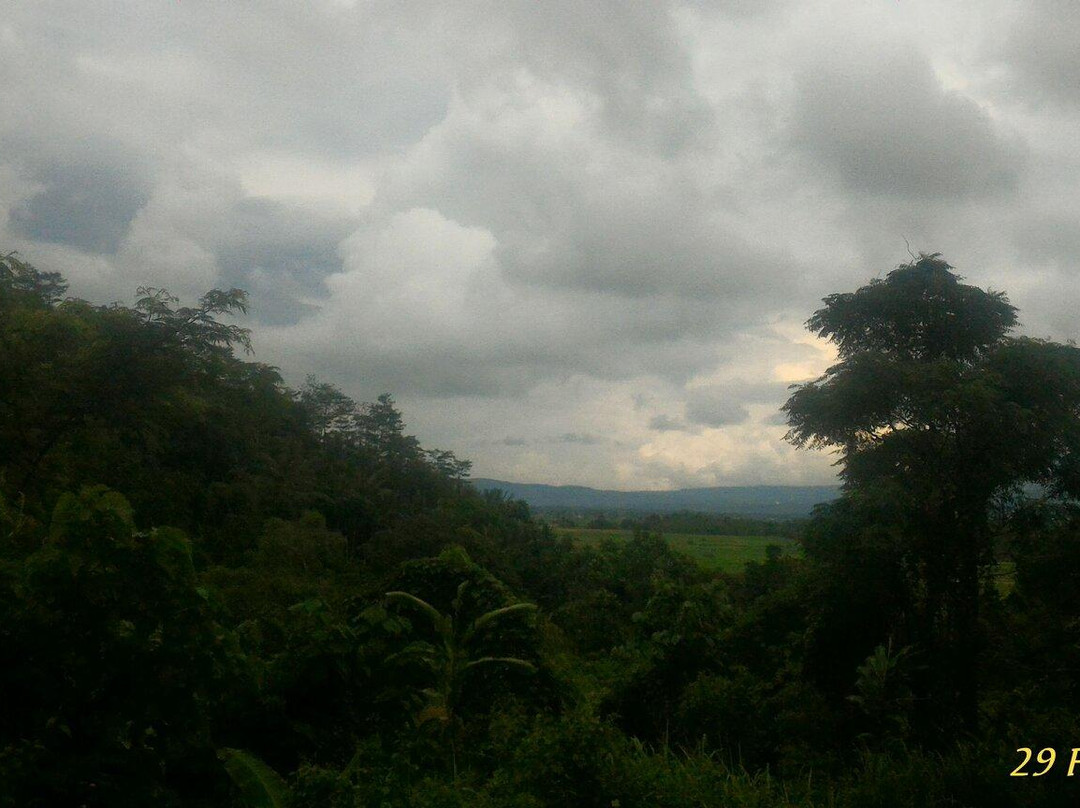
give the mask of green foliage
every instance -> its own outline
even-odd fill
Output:
[[[41,272],[18,258],[16,251],[4,255],[0,255],[0,307],[6,308],[14,302],[26,305],[47,307],[56,305],[63,297],[68,287],[58,272]]]
[[[668,742],[673,732],[673,715],[686,687],[702,672],[715,670],[721,665],[724,636],[733,619],[724,587],[714,584],[684,586],[668,582],[659,586],[640,612],[634,615],[635,632],[632,642],[636,664],[630,677],[612,693],[604,709],[618,715],[620,725],[634,736],[651,741]],[[676,735],[681,734],[676,723],[674,730]]]
[[[248,353],[252,352],[249,329],[218,321],[222,315],[245,314],[248,306],[246,293],[238,289],[212,290],[201,297],[196,306],[174,308],[180,300],[163,289],[140,287],[136,293],[141,296],[135,304],[135,309],[151,332],[159,339],[177,343],[195,356],[205,360],[213,355],[228,357],[234,344],[243,347]]]
[[[453,775],[456,780],[458,769],[458,752],[461,741],[461,711],[467,703],[465,689],[484,668],[493,667],[535,673],[538,667],[527,659],[501,652],[514,639],[500,636],[507,628],[536,612],[535,604],[513,603],[477,613],[478,598],[472,595],[475,581],[465,577],[458,585],[448,611],[444,613],[430,603],[408,592],[398,591],[387,592],[386,599],[391,606],[398,604],[407,612],[421,615],[431,628],[430,640],[422,634],[388,659],[394,663],[421,669],[422,699],[415,709],[414,722],[422,732],[432,725],[447,741]],[[469,574],[483,576],[482,571],[475,569],[464,551],[445,551],[440,560]],[[490,583],[480,576],[479,585]]]
[[[213,618],[208,603],[196,584],[189,541],[178,531],[164,528],[147,533],[134,533],[130,504],[115,492],[99,487],[65,495],[57,503],[46,542],[3,581],[0,685],[10,701],[0,725],[0,772],[15,805],[33,805],[32,797],[73,803],[93,797],[111,805],[169,804],[185,793],[192,795],[220,786],[211,775],[193,784],[183,782],[183,771],[204,769],[212,752],[209,742],[210,711],[239,675],[235,646]]]
[[[854,694],[847,698],[856,705],[869,721],[872,729],[865,737],[869,740],[873,735],[886,740],[904,740],[908,737],[910,722],[909,716],[915,697],[909,686],[908,670],[912,650],[910,646],[894,651],[891,646],[879,645],[858,669]]]
[[[543,719],[509,752],[506,767],[494,777],[488,791],[497,799],[517,795],[528,795],[538,807],[575,805],[599,808],[687,808],[704,805],[721,805],[751,808],[810,806],[815,803],[764,773],[755,775],[735,767],[728,768],[715,757],[698,752],[654,753],[641,744],[625,737],[609,724],[579,715],[567,715],[557,720]]]
[[[902,265],[882,279],[876,279],[856,292],[833,294],[824,299],[825,307],[816,312],[807,322],[808,329],[834,342],[842,360],[867,352],[919,361],[927,361],[942,358],[963,361],[975,359],[1000,340],[1017,322],[1016,311],[1002,292],[988,292],[963,284],[939,253],[922,254],[913,263]]]
[[[320,382],[313,376],[309,375],[303,387],[296,393],[296,397],[305,415],[309,427],[323,442],[327,442],[338,436],[348,432],[354,425],[358,410],[356,403],[330,383]]]
[[[830,296],[808,322],[808,328],[835,342],[841,359],[819,379],[798,387],[785,406],[791,428],[787,438],[797,446],[835,448],[848,495],[861,498],[855,508],[843,503],[822,510],[821,519],[834,523],[827,543],[861,546],[854,555],[892,576],[881,593],[892,601],[871,610],[881,625],[858,638],[873,647],[895,633],[937,658],[936,680],[925,683],[934,694],[928,714],[945,723],[955,719],[972,728],[977,718],[976,658],[980,650],[980,580],[992,562],[991,513],[995,499],[1035,482],[1062,494],[1074,494],[1076,451],[1080,444],[1080,348],[1008,336],[1017,314],[1003,294],[961,284],[938,254],[923,256],[855,292]],[[850,566],[833,566],[832,573],[854,581]],[[861,527],[850,521],[856,510],[863,514]]]
[[[917,604],[919,565],[911,560],[913,538],[904,505],[908,501],[901,490],[879,488],[852,492],[840,500],[820,509],[804,536],[804,549],[811,563],[806,574],[804,605],[809,620],[805,664],[806,674],[834,698],[841,699],[853,692],[857,666],[879,645],[889,641],[890,634],[908,644],[916,639],[923,612]]]
[[[231,319],[247,310],[243,292],[214,290],[187,307],[162,290],[144,289],[134,309],[66,299],[64,281],[8,255],[0,258],[0,755],[0,807],[243,805],[534,808],[546,806],[1048,806],[1073,803],[1063,776],[1010,781],[1018,741],[1067,748],[1080,733],[1078,537],[1080,361],[1076,347],[1008,336],[1016,314],[1003,295],[962,285],[939,256],[926,256],[851,294],[831,296],[809,325],[838,344],[841,361],[787,404],[795,443],[838,449],[847,491],[804,525],[689,514],[635,518],[610,540],[575,541],[533,521],[525,504],[463,485],[469,463],[419,444],[389,394],[364,405],[315,377],[290,392],[273,368],[239,359],[250,335]],[[726,545],[727,565],[693,563],[678,547],[702,557],[735,535],[742,546]],[[956,716],[973,701],[977,718],[960,734]],[[1012,585],[994,586],[1004,569]]]
[[[782,536],[756,535],[732,535],[701,533],[663,533],[663,538],[674,551],[689,557],[707,571],[739,572],[747,562],[764,560],[769,547],[775,547],[788,552],[798,552],[798,546],[793,539]],[[633,537],[634,532],[630,530],[606,528],[559,528],[558,533],[571,539],[582,546],[595,546],[606,540],[627,541]]]
[[[798,535],[805,520],[799,519],[774,520],[735,515],[693,511],[643,514],[632,511],[612,511],[596,512],[552,507],[543,509],[540,514],[557,527],[575,530],[615,530],[626,531],[630,534],[637,531],[661,534],[669,537],[684,534],[697,536],[754,537],[766,536],[788,538]]]
[[[250,808],[287,808],[292,803],[291,794],[287,785],[280,775],[262,761],[250,753],[235,749],[225,748],[218,750],[218,756],[229,775],[239,790],[244,804]]]

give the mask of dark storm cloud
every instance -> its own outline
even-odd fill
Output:
[[[686,409],[686,418],[690,423],[713,428],[739,425],[749,420],[749,411],[736,397],[737,393],[733,394],[725,391],[709,390],[691,390],[687,396]]]
[[[654,153],[669,157],[686,148],[707,145],[713,133],[715,113],[693,86],[690,56],[680,40],[670,5],[660,2],[627,3],[611,0],[583,3],[572,0],[556,0],[542,4],[524,0],[467,4],[471,11],[457,18],[472,30],[459,31],[466,46],[489,57],[463,74],[467,87],[489,82],[492,68],[525,65],[541,79],[586,90],[600,105],[601,119],[607,134]]]
[[[568,221],[557,239],[548,238],[538,247],[510,245],[504,254],[511,277],[539,285],[613,293],[630,297],[681,296],[693,299],[703,299],[772,293],[776,277],[795,265],[791,257],[749,242],[736,228],[713,216],[704,200],[673,188],[654,193],[640,192],[583,201],[580,209],[587,214]]]
[[[526,361],[487,363],[477,357],[464,355],[457,350],[440,350],[415,351],[407,343],[400,346],[352,343],[350,337],[343,334],[338,351],[328,351],[321,344],[318,350],[307,354],[296,352],[290,358],[293,364],[305,366],[321,376],[334,379],[363,398],[373,399],[381,391],[390,390],[401,397],[442,399],[460,396],[492,398],[502,395],[524,395],[532,386],[527,380],[549,375],[547,369],[539,369]],[[283,342],[264,340],[264,344],[276,353],[281,351]]]
[[[352,223],[346,218],[322,216],[272,200],[241,198],[231,204],[221,219],[203,224],[203,232],[218,254],[225,280],[244,277],[254,271],[263,270],[301,275],[310,282],[312,290],[317,288],[322,278],[340,269],[340,258],[337,254],[337,246],[349,232]]]
[[[97,253],[112,253],[116,251],[132,219],[149,198],[149,190],[126,165],[89,164],[50,167],[35,179],[45,187],[42,191],[16,205],[9,213],[11,226],[15,233],[34,240],[65,245]]]
[[[747,405],[769,403],[778,407],[789,397],[788,385],[777,382],[763,382],[734,379],[724,385],[693,389],[688,392],[686,403],[686,416],[689,423],[713,428],[747,423],[750,416]]]
[[[604,442],[606,438],[586,433],[564,433],[554,440],[559,443],[588,445],[589,446],[599,444]]]
[[[96,253],[115,253],[135,215],[151,196],[152,182],[146,159],[140,152],[109,138],[58,137],[42,144],[24,131],[0,140],[4,154],[38,190],[9,209],[9,223],[16,234],[33,240],[69,246]]]
[[[1037,104],[1051,102],[1073,105],[1080,104],[1080,7],[1070,0],[1036,0],[1015,7],[1010,15],[1008,33],[996,55],[1012,76],[1019,80],[1017,100]]]
[[[764,419],[764,423],[771,426],[788,426],[788,417],[786,413],[782,412],[777,412],[770,415]]]
[[[343,217],[320,215],[271,200],[259,199],[239,199],[229,207],[222,221],[205,224],[200,237],[214,251],[220,271],[221,285],[241,287],[249,291],[255,321],[271,325],[282,325],[296,322],[318,310],[316,305],[303,302],[301,298],[312,299],[324,294],[323,280],[341,267],[338,244],[348,234],[351,223]]]
[[[648,428],[652,430],[661,431],[680,431],[685,429],[686,425],[682,422],[666,414],[658,414],[650,419],[648,423]]]
[[[853,193],[911,199],[947,199],[988,196],[1015,189],[1024,163],[1024,151],[1015,138],[1005,134],[973,100],[942,88],[928,62],[913,47],[898,51],[831,58],[806,69],[796,78],[796,98],[790,132],[792,142]]]
[[[787,385],[782,383],[760,382],[733,379],[728,385],[690,389],[685,395],[685,420],[674,418],[667,414],[657,414],[648,421],[648,429],[661,432],[671,431],[700,432],[700,427],[716,428],[746,424],[751,416],[747,405],[771,403],[778,407],[788,396]],[[769,416],[764,422],[771,425],[775,420]]]
[[[1016,243],[1021,256],[1040,265],[1054,265],[1080,277],[1080,221],[1070,213],[1047,213],[1027,218],[1017,226]]]

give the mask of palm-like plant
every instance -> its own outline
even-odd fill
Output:
[[[536,611],[536,604],[520,603],[491,610],[470,621],[462,617],[464,597],[471,582],[465,581],[459,585],[449,614],[443,613],[426,601],[407,592],[395,591],[385,594],[388,600],[406,604],[421,612],[430,620],[436,634],[436,642],[414,641],[398,653],[391,656],[391,660],[416,663],[426,670],[430,678],[430,686],[421,691],[425,698],[425,703],[415,716],[417,726],[421,727],[434,721],[449,739],[452,774],[456,781],[460,723],[458,709],[469,672],[481,666],[499,665],[535,673],[535,665],[523,659],[509,656],[477,656],[477,646],[484,635],[500,621],[509,615]]]
[[[249,752],[237,749],[223,748],[218,751],[218,756],[238,790],[242,801],[250,808],[287,808],[292,800],[292,795],[284,779],[262,760]]]

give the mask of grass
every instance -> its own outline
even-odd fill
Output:
[[[741,536],[682,534],[664,534],[665,539],[673,550],[688,556],[705,569],[712,571],[739,572],[748,561],[764,561],[766,554],[766,547],[773,543],[783,548],[784,554],[796,554],[798,550],[794,540],[776,536]],[[571,537],[577,544],[584,546],[597,545],[604,540],[627,541],[634,535],[631,530],[576,528],[557,528],[558,534]]]

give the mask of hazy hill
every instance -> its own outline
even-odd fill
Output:
[[[471,483],[480,490],[497,489],[505,491],[512,497],[525,500],[531,508],[539,510],[556,508],[596,511],[624,511],[646,513],[668,513],[680,511],[692,511],[773,517],[801,517],[809,515],[814,505],[831,500],[840,495],[838,486],[752,486],[693,488],[668,491],[626,491],[604,490],[581,486],[558,486],[509,482],[475,477]]]

